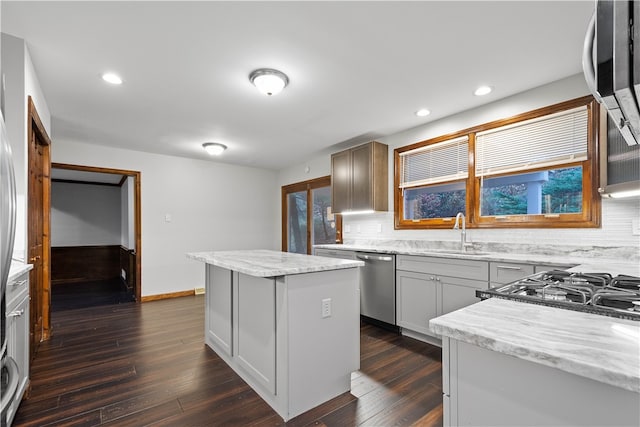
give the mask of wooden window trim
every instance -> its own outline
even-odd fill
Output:
[[[453,218],[441,218],[414,220],[404,220],[403,190],[399,188],[400,178],[400,153],[466,135],[469,135],[469,152],[468,177],[466,181],[466,216],[468,228],[596,228],[601,226],[601,199],[598,192],[599,180],[599,148],[601,144],[599,128],[601,124],[600,116],[601,112],[597,102],[589,95],[527,112],[504,119],[497,120],[457,132],[394,149],[394,229],[444,229],[453,227]],[[567,164],[567,166],[583,165],[583,209],[581,214],[564,214],[560,217],[550,217],[542,215],[512,215],[504,217],[480,217],[480,179],[475,177],[475,139],[476,133],[586,105],[588,113],[588,157],[587,161]],[[551,168],[542,168],[539,170],[548,170]]]
[[[319,188],[331,186],[331,175],[291,184],[281,187],[281,227],[282,233],[281,247],[283,252],[287,252],[288,234],[287,211],[287,194],[296,192],[307,191],[307,201],[311,200],[311,190]],[[342,215],[334,213],[336,224],[336,243],[342,243]],[[312,247],[311,236],[311,228],[307,226],[307,253],[311,254]],[[307,210],[308,223],[312,223],[310,216],[312,216],[312,209]]]

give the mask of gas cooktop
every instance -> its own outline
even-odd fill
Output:
[[[640,277],[621,275],[614,277],[607,273],[575,273],[558,270],[554,270],[534,274],[508,284],[486,290],[476,290],[476,296],[482,299],[494,297],[532,303],[632,320],[640,321]]]

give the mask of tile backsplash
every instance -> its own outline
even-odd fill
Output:
[[[634,234],[633,223],[640,218],[640,199],[621,200],[603,199],[602,204],[602,228],[526,229],[467,229],[467,240],[472,242],[485,243],[489,242],[506,243],[521,243],[547,245],[559,245],[613,247],[636,247],[640,252],[640,235]],[[361,240],[416,240],[459,241],[461,233],[457,230],[436,229],[432,230],[394,230],[394,224],[393,211],[362,215],[346,216],[343,220],[343,237],[345,244]]]

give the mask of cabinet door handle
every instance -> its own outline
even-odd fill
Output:
[[[20,280],[22,281],[18,281],[10,284],[10,286],[16,287],[21,286],[26,283],[26,280]]]
[[[512,270],[522,270],[522,268],[521,267],[511,266],[503,266],[499,265],[498,264],[497,269]]]
[[[7,314],[7,317],[19,317],[23,315],[25,311],[24,309],[19,309],[21,310],[15,310]]]

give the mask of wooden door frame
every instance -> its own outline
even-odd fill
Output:
[[[141,302],[141,185],[140,180],[142,172],[138,171],[89,166],[57,163],[52,163],[51,168],[101,173],[122,175],[134,178],[134,216],[135,254],[135,292],[136,302]]]
[[[281,187],[281,214],[282,251],[285,252],[288,250],[288,235],[287,194],[296,192],[307,191],[307,202],[312,204],[311,195],[311,190],[326,187],[331,185],[331,175],[291,184]],[[313,217],[312,209],[307,208],[307,215],[308,224],[307,229],[307,254],[311,253],[312,246],[311,237],[311,228],[309,219]],[[342,243],[342,215],[334,213],[336,224],[336,243]]]
[[[28,100],[27,135],[28,159],[28,171],[32,171],[34,159],[32,155],[31,142],[36,136],[43,147],[42,183],[43,187],[42,214],[43,225],[42,230],[42,280],[40,292],[30,298],[42,298],[42,327],[40,341],[49,340],[51,332],[50,309],[50,215],[50,205],[51,183],[50,177],[51,163],[51,141],[37,112],[33,99],[29,95]],[[29,220],[33,218],[32,195],[28,194],[27,211],[27,252],[32,247],[33,239]],[[27,188],[31,188],[32,182],[27,182]],[[32,180],[32,174],[28,173],[28,179]]]

